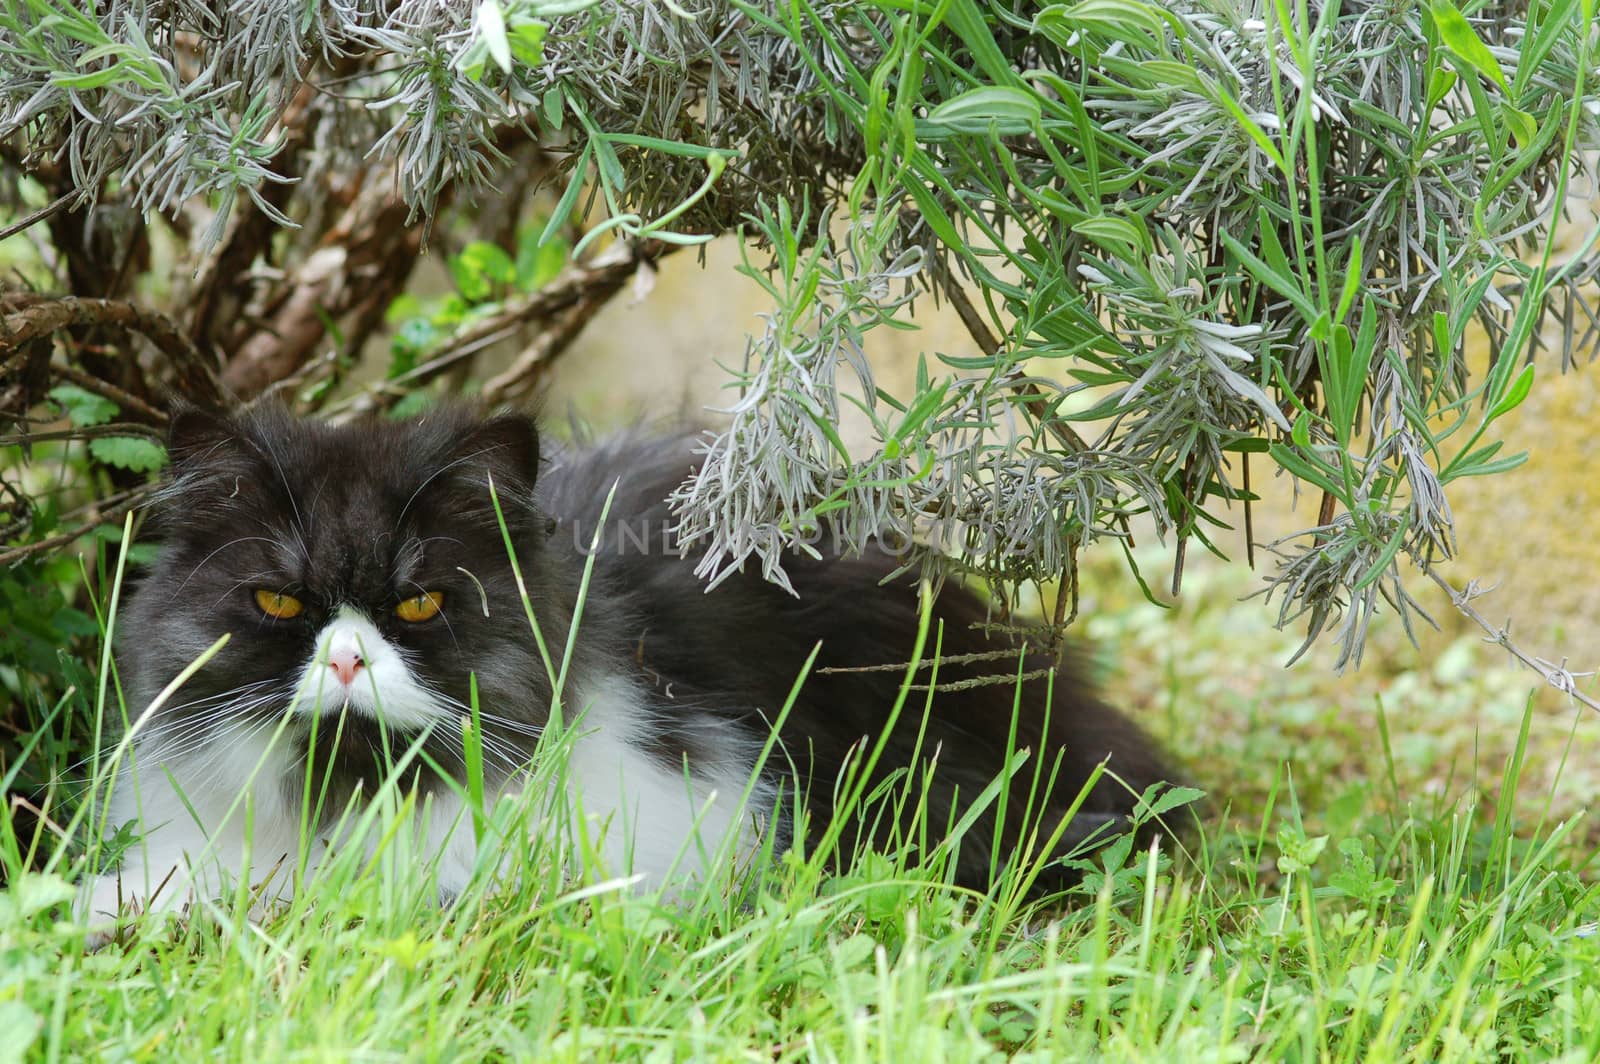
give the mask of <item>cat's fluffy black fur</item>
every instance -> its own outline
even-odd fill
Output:
[[[171,432],[172,469],[154,513],[162,551],[125,612],[120,656],[130,712],[137,712],[224,632],[232,638],[150,722],[140,742],[154,754],[245,734],[246,720],[281,718],[296,677],[317,652],[318,632],[342,605],[369,616],[420,685],[447,706],[464,706],[475,673],[492,753],[485,767],[503,783],[547,719],[552,683],[529,629],[487,486],[492,477],[534,610],[557,663],[575,612],[588,543],[613,483],[617,485],[582,614],[570,676],[577,692],[619,683],[631,694],[629,749],[677,772],[746,773],[814,647],[821,646],[765,770],[783,809],[755,811],[782,832],[792,831],[793,794],[805,794],[813,830],[830,818],[838,775],[851,755],[880,734],[904,677],[902,671],[829,671],[907,661],[919,626],[916,584],[904,577],[882,584],[897,562],[885,553],[856,559],[791,557],[784,561],[798,598],[745,571],[707,592],[689,560],[662,549],[671,516],[664,500],[696,462],[690,438],[629,435],[592,448],[542,450],[531,419],[446,405],[416,418],[333,427],[263,404],[234,418],[180,409]],[[927,812],[935,838],[1002,770],[1008,744],[1060,768],[1043,798],[1048,831],[1102,759],[1122,782],[1102,777],[1064,838],[1063,849],[1127,816],[1136,792],[1171,775],[1150,738],[1098,699],[1070,660],[1054,678],[1025,681],[1013,736],[1013,683],[936,692],[922,732],[924,694],[913,692],[883,754],[878,775],[910,766],[920,779],[933,762]],[[933,606],[947,657],[992,650],[981,600],[950,582]],[[352,716],[330,763],[336,808],[373,774],[380,735],[395,730]],[[992,826],[985,820],[962,843],[957,879],[981,886],[990,874]],[[442,592],[445,608],[428,623],[409,624],[394,617],[396,603],[423,590]],[[257,589],[292,594],[306,606],[301,616],[281,621],[263,614],[253,597]],[[1000,845],[1014,847],[1036,759],[1017,779]],[[1015,657],[940,668],[940,684],[1019,668]],[[454,773],[462,764],[459,735],[443,727],[426,743],[435,762]],[[286,738],[301,755],[311,726],[297,720]],[[280,781],[286,802],[302,793],[299,768]]]

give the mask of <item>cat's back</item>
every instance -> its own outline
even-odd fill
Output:
[[[634,427],[595,441],[566,442],[547,448],[547,460],[537,481],[536,496],[543,512],[555,520],[590,532],[604,520],[608,529],[623,524],[648,524],[657,537],[673,520],[667,497],[694,471],[700,459],[698,434],[685,430],[662,433]]]

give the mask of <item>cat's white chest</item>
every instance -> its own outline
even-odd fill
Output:
[[[643,884],[652,888],[701,878],[719,861],[747,859],[760,843],[760,825],[770,814],[770,789],[760,784],[744,800],[754,764],[743,749],[729,750],[730,758],[712,765],[674,768],[663,758],[649,754],[639,743],[647,736],[649,708],[634,683],[619,677],[605,677],[576,692],[579,708],[568,765],[571,795],[611,874],[641,875]]]
[[[224,728],[212,743],[177,757],[137,745],[119,775],[111,800],[110,823],[136,822],[144,837],[127,853],[121,870],[98,878],[83,902],[90,919],[107,918],[131,901],[138,909],[170,910],[188,904],[196,893],[215,896],[245,878],[267,899],[286,896],[298,867],[316,868],[328,839],[311,831],[289,785],[300,765],[280,726]],[[635,877],[645,889],[696,882],[731,861],[743,864],[758,848],[773,798],[764,784],[749,788],[753,760],[742,746],[729,746],[726,758],[688,773],[640,747],[649,732],[649,708],[635,683],[610,675],[573,690],[574,712],[563,766],[538,766],[530,778],[551,783],[560,793],[540,796],[566,803],[566,815],[555,820],[587,835],[563,848],[570,855],[597,853],[602,866],[590,874]],[[469,882],[478,854],[469,811],[454,791],[441,787],[419,806],[415,849],[447,896],[458,894]],[[504,873],[516,875],[517,852],[506,852],[496,863]],[[514,776],[490,801],[526,786],[528,777]],[[489,845],[522,848],[501,839]],[[372,840],[358,841],[370,853]]]

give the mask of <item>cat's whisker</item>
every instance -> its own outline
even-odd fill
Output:
[[[247,727],[225,726],[219,738],[223,740],[211,745],[211,751],[191,766],[185,764],[184,769],[195,773],[195,791],[205,791],[222,782],[227,765],[226,756],[236,747],[244,746],[280,722],[280,717],[266,716]],[[286,737],[280,736],[278,742],[286,742]]]
[[[464,455],[444,465],[422,481],[408,499],[406,503],[401,509],[394,523],[394,530],[398,530],[411,506],[428,485],[439,477],[453,469],[479,458],[488,453],[495,448],[483,448],[477,451]]]
[[[244,685],[211,695],[203,696],[168,706],[161,713],[162,719],[182,718],[188,710],[227,705],[240,698],[281,683],[277,677],[269,680]]]
[[[439,618],[444,621],[446,628],[450,635],[451,640],[459,656],[460,650],[460,645],[456,638],[454,629],[449,620],[446,607],[440,606],[438,612]],[[425,595],[429,592],[427,588],[412,579],[406,582],[416,588],[420,594]]]
[[[480,702],[478,712],[479,719],[487,723],[491,723],[506,730],[511,731],[537,739],[543,734],[544,728],[525,721],[520,721],[497,714],[483,707]],[[471,706],[441,692],[429,690],[430,694],[446,707],[458,711],[461,715],[470,717],[472,713]]]
[[[513,767],[530,759],[531,755],[492,735],[487,733],[480,737],[484,748],[496,752],[509,766]]]
[[[169,739],[182,739],[206,731],[219,723],[225,723],[242,718],[254,718],[258,709],[285,701],[286,692],[278,689],[259,692],[247,692],[241,697],[236,697],[204,714],[196,713],[188,714],[175,721],[166,721],[149,733],[150,741],[161,741]],[[270,716],[279,716],[275,710]]]
[[[208,695],[200,696],[183,703],[176,703],[171,705],[163,712],[170,713],[189,705],[202,704],[206,702],[228,699],[233,697],[240,693],[282,682],[277,676],[240,685]]]
[[[161,722],[154,726],[159,730],[197,720],[213,719],[243,706],[254,706],[288,693],[288,689],[278,679],[270,682],[238,688],[221,694],[197,699],[168,708],[161,714]],[[206,709],[204,715],[190,710]]]
[[[219,741],[205,744],[184,754],[176,754],[163,750],[153,750],[139,753],[130,761],[129,770],[146,778],[170,776],[187,792],[199,793],[209,789],[214,781],[220,778],[220,765],[229,747],[225,741],[231,738],[237,743],[237,738],[224,733],[218,736]],[[192,756],[199,751],[200,757]]]
[[[505,717],[489,712],[480,710],[480,719],[499,728],[535,739],[541,738],[545,730],[543,727]]]
[[[236,728],[239,721],[256,726],[267,723],[273,723],[282,718],[280,714],[274,713],[259,715],[240,713],[231,720],[217,721],[213,726],[201,728],[187,732],[177,741],[164,743],[160,742],[153,743],[143,752],[145,756],[155,756],[168,759],[175,759],[187,756],[196,750],[212,745],[220,745],[232,725]]]
[[[329,483],[329,479],[324,477],[319,483],[316,491],[307,507],[313,518],[315,518],[317,508],[323,493]]]
[[[218,712],[226,712],[231,706],[208,707],[208,703],[214,703],[236,698],[240,695],[278,682],[276,677],[243,685],[237,689],[195,699],[166,709],[160,722],[153,724],[147,735],[151,741],[165,735],[186,735],[206,728],[211,722],[212,714],[189,713],[185,711],[206,707]],[[84,756],[67,765],[53,778],[60,783],[75,779],[70,774],[89,766],[99,759],[105,761],[108,751],[102,750]],[[107,726],[124,723],[108,717]],[[93,777],[77,777],[77,782],[89,782]],[[167,720],[168,714],[178,716],[176,721]],[[129,720],[136,718],[138,713],[129,713]]]
[[[240,588],[247,585],[261,586],[269,580],[277,576],[276,570],[262,570],[249,574],[237,581],[214,599],[211,605],[215,608]]]
[[[219,553],[234,546],[251,542],[262,542],[274,544],[278,542],[270,537],[256,536],[240,536],[218,547],[209,553],[195,565],[171,595],[172,600],[176,600],[178,596],[198,572],[214,557]]]
[[[260,441],[285,489],[285,494],[291,507],[292,517],[291,527],[296,536],[302,559],[308,559],[312,556],[307,543],[308,535],[301,515],[293,485],[291,485],[271,439],[264,436]]]

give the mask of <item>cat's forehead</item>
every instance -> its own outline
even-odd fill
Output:
[[[320,470],[289,492],[290,510],[277,513],[277,539],[298,553],[302,562],[313,574],[341,575],[351,580],[368,569],[383,569],[404,580],[412,576],[425,555],[424,543],[443,515],[435,514],[410,477],[392,483],[354,469],[334,468]]]
[[[274,448],[270,439],[262,441],[268,492],[285,494],[279,505],[287,505],[304,524],[325,524],[328,534],[369,538],[377,532],[397,533],[426,523],[436,514],[426,490],[460,468],[443,455],[430,437],[408,430],[409,426],[380,423],[337,427],[307,426],[290,441],[292,447]]]
[[[364,447],[348,433],[309,434],[287,446],[263,450],[260,467],[223,493],[218,505],[204,508],[211,519],[195,523],[185,538],[190,541],[227,539],[229,548],[213,560],[231,565],[265,567],[285,579],[325,592],[329,598],[374,596],[418,578],[432,543],[438,551],[453,541],[450,517],[425,490],[436,469],[416,455],[410,462],[384,448]],[[184,500],[178,499],[175,504],[181,518]]]
[[[487,499],[491,473],[499,490],[529,498],[537,456],[537,440],[527,419],[473,419],[456,410],[404,422],[378,420],[338,426],[298,419],[272,409],[233,421],[211,435],[191,431],[179,447],[174,473],[156,502],[168,532],[175,532],[173,558],[218,566],[235,582],[247,568],[251,579],[280,579],[328,589],[328,597],[390,589],[424,578],[419,571],[451,571],[463,556],[501,550],[497,513]]]

